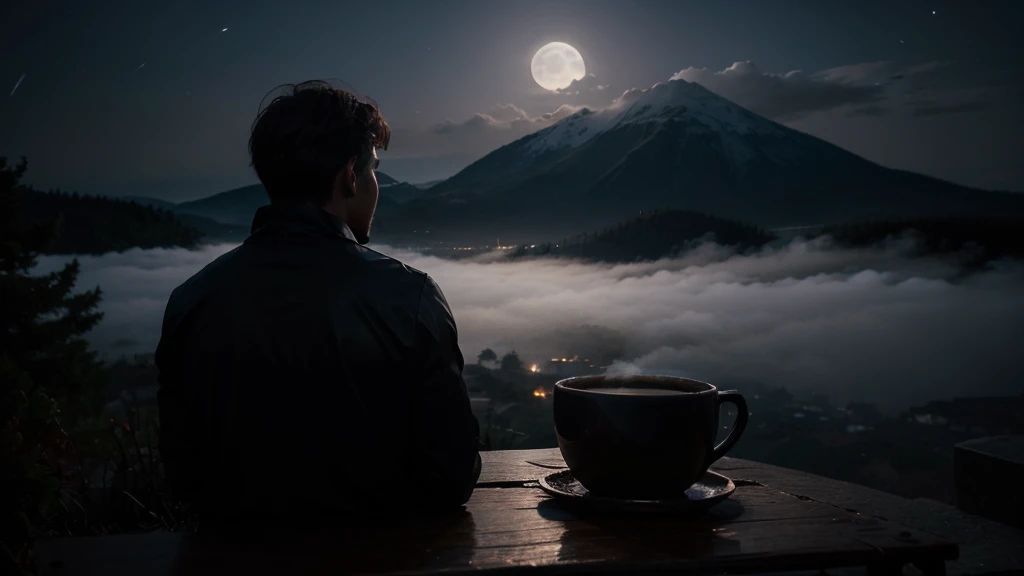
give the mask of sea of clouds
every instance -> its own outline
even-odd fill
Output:
[[[964,396],[1020,395],[1024,390],[1024,262],[996,262],[987,271],[965,274],[953,261],[937,258],[910,258],[907,244],[897,242],[871,249],[839,249],[825,239],[799,240],[742,255],[708,243],[681,257],[646,263],[610,265],[556,260],[509,261],[491,256],[455,261],[382,246],[374,247],[432,275],[442,287],[458,323],[461,348],[469,362],[486,346],[501,354],[514,348],[528,365],[567,355],[618,358],[610,370],[681,375],[739,388],[755,382],[786,387],[795,392],[823,392],[837,401],[869,401],[893,410],[933,400]],[[102,287],[105,318],[89,336],[95,347],[108,357],[151,352],[157,344],[165,301],[174,287],[235,245],[208,245],[199,250],[157,249],[81,257],[80,288]],[[55,270],[70,257],[41,257],[37,272]]]

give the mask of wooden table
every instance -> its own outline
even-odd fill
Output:
[[[250,537],[212,543],[195,534],[163,533],[51,540],[38,545],[40,572],[55,575],[103,574],[282,573],[389,573],[412,574],[525,571],[549,574],[592,572],[628,574],[644,571],[699,572],[767,572],[866,566],[874,573],[898,573],[907,563],[926,573],[940,574],[958,555],[958,541],[970,556],[948,566],[954,574],[1024,568],[1024,531],[967,516],[952,508],[914,502],[861,487],[745,460],[723,459],[714,467],[738,484],[734,495],[702,517],[687,518],[572,513],[559,507],[538,488],[535,480],[563,465],[557,449],[484,453],[481,480],[465,511],[438,518],[413,518],[347,527],[336,533],[255,541]]]
[[[957,444],[954,449],[954,474],[957,506],[966,512],[979,515],[1020,528],[1024,528],[1024,488],[1024,436],[994,436],[974,439]],[[1016,490],[1002,489],[1003,485],[1018,486]]]

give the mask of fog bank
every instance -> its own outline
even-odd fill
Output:
[[[683,375],[738,389],[751,382],[784,386],[796,392],[819,391],[839,400],[871,401],[892,409],[963,395],[1017,395],[1023,392],[1024,357],[1018,352],[1024,333],[1024,262],[1001,262],[992,270],[964,277],[952,263],[932,258],[909,258],[899,243],[872,250],[836,250],[826,240],[800,241],[746,255],[708,244],[680,258],[650,263],[611,265],[552,260],[507,262],[490,258],[454,261],[379,246],[375,248],[432,275],[444,289],[459,326],[461,347],[469,363],[483,347],[492,347],[500,354],[515,348],[528,365],[564,355],[616,360],[611,369]],[[154,350],[165,302],[174,287],[233,245],[215,245],[196,251],[173,249],[140,250],[81,258],[80,288],[102,286],[104,319],[89,338],[108,357]],[[58,268],[68,257],[43,257],[37,269],[41,272]]]

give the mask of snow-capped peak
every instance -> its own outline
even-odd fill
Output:
[[[534,134],[526,144],[527,150],[535,154],[539,154],[553,150],[578,147],[605,129],[619,115],[619,111],[604,109],[595,111],[585,108]]]
[[[780,128],[772,122],[756,115],[728,100],[711,92],[699,84],[679,79],[657,84],[648,89],[634,89],[626,91],[609,107],[596,111],[585,109],[535,134],[526,144],[527,150],[536,154],[554,150],[578,147],[597,135],[609,129],[629,124],[687,119],[704,126],[708,131],[725,132],[741,135],[750,133],[769,134],[778,132]]]
[[[649,89],[627,91],[611,106],[623,110],[616,124],[646,122],[688,117],[715,131],[727,131],[739,134],[760,133],[777,130],[774,123],[758,116],[697,84],[680,79],[656,84]]]

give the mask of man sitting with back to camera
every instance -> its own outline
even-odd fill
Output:
[[[249,143],[252,164],[271,200],[256,212],[250,236],[241,245],[215,260],[174,290],[166,308],[156,362],[159,369],[160,452],[170,486],[177,495],[195,505],[202,525],[238,525],[270,519],[309,526],[383,508],[442,510],[466,503],[480,473],[477,422],[470,410],[454,319],[440,288],[429,276],[366,247],[378,196],[376,148],[387,149],[391,131],[375,106],[322,82],[306,82],[275,98],[256,118]]]

